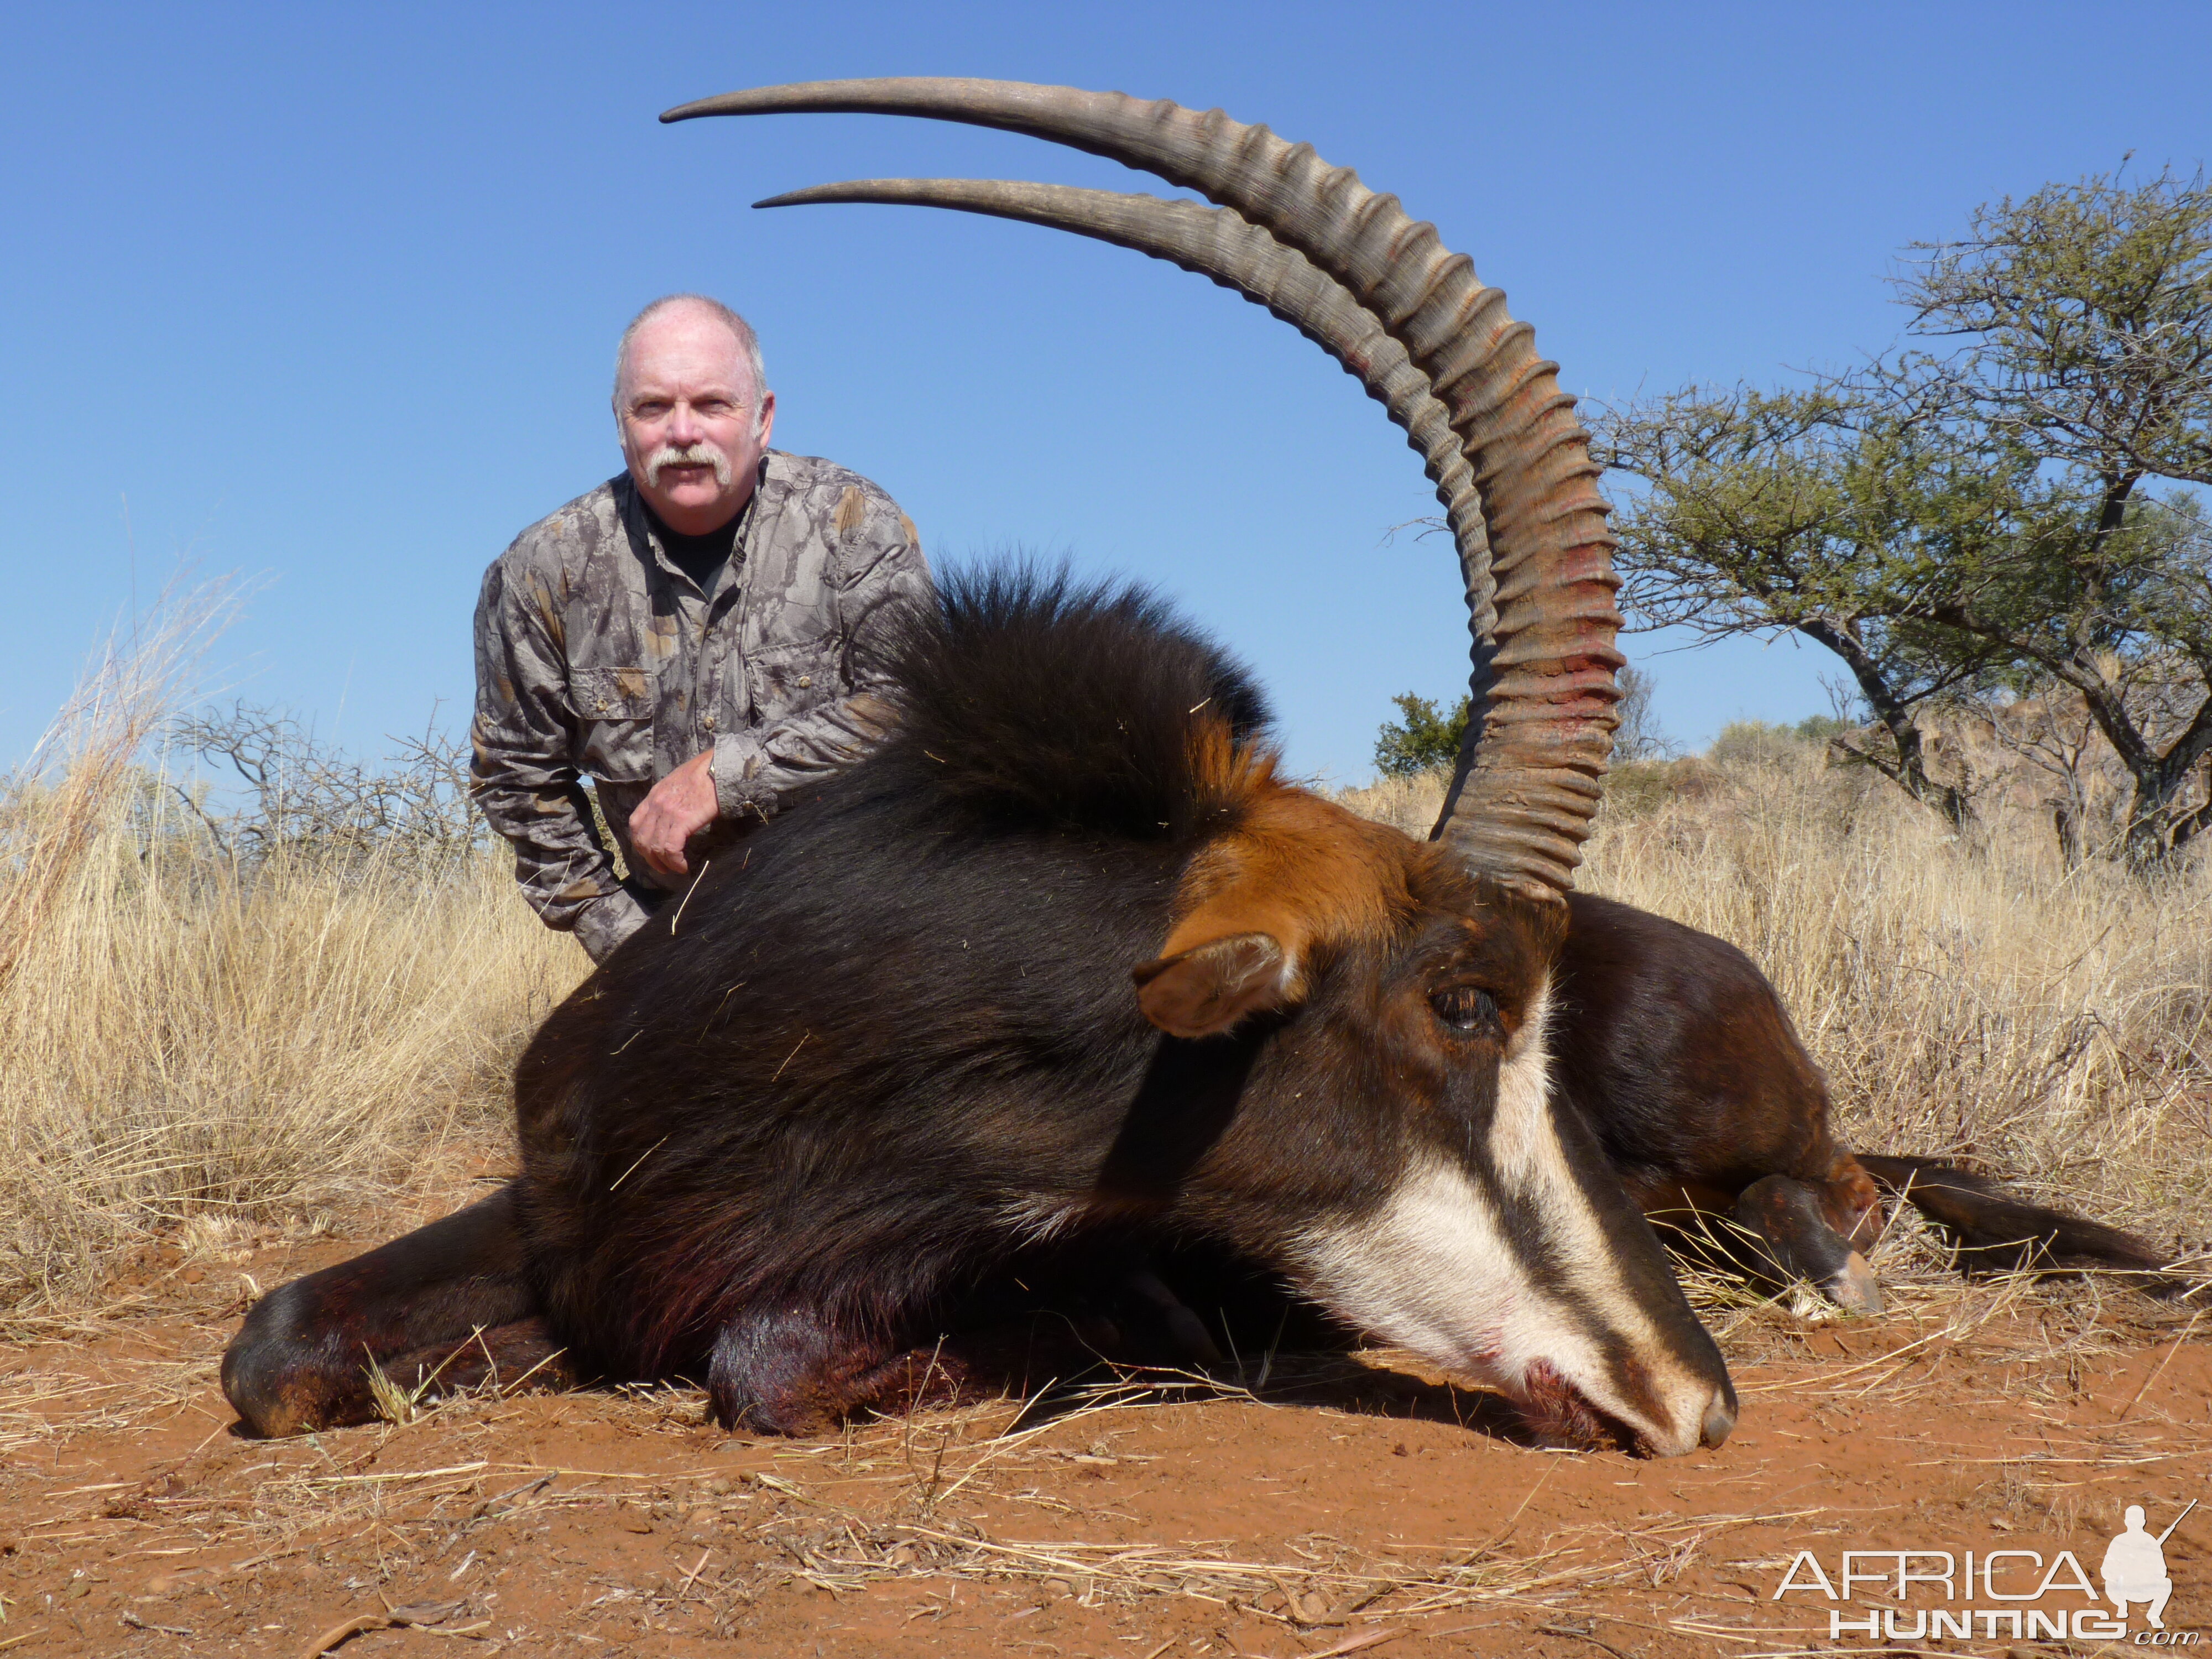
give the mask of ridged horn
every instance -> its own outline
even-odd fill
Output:
[[[1336,360],[1407,434],[1445,510],[1460,558],[1475,640],[1486,646],[1495,627],[1486,534],[1474,474],[1444,407],[1403,348],[1344,286],[1232,210],[1155,197],[1018,181],[902,179],[849,181],[788,192],[753,204],[757,208],[863,203],[950,208],[1066,230],[1148,254],[1212,279],[1292,325]]]
[[[1266,129],[1163,101],[1074,88],[973,79],[904,78],[811,82],[754,89],[684,105],[661,118],[808,112],[902,113],[1016,131],[1110,157],[1199,191],[1303,252],[1377,316],[1449,410],[1484,500],[1498,610],[1494,650],[1478,653],[1472,683],[1477,713],[1437,831],[1480,871],[1531,893],[1556,895],[1570,888],[1610,749],[1620,657],[1610,537],[1586,438],[1549,362],[1535,357],[1529,328],[1506,315],[1502,294],[1480,285],[1468,260],[1443,249],[1432,226],[1412,220],[1395,200]]]

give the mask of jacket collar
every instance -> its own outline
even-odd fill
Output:
[[[731,553],[732,571],[744,567],[759,526],[773,519],[792,485],[787,456],[772,449],[763,455],[753,493],[740,510],[738,532]],[[689,580],[668,556],[634,479],[626,470],[609,481],[621,520],[633,549],[648,566],[658,569],[665,580]],[[724,582],[721,589],[728,591],[732,584]]]

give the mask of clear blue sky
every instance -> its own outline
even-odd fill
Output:
[[[1170,97],[1269,125],[1401,197],[1506,292],[1571,389],[1601,398],[1844,360],[1891,341],[1900,321],[1881,279],[1904,243],[1956,232],[1976,202],[2118,163],[2193,169],[2212,145],[2212,9],[2203,5],[1500,6],[861,5],[25,7],[0,61],[0,476],[11,506],[0,541],[0,763],[21,759],[136,580],[143,598],[179,560],[266,578],[216,663],[235,687],[366,748],[470,698],[469,617],[482,568],[520,528],[616,470],[607,397],[611,343],[628,315],[659,292],[701,288],[746,310],[763,334],[783,447],[832,457],[876,478],[907,507],[939,561],[1024,548],[1158,581],[1252,660],[1274,690],[1297,766],[1357,779],[1395,690],[1452,696],[1464,681],[1464,635],[1448,547],[1383,533],[1435,507],[1413,456],[1352,381],[1286,327],[1201,280],[1125,252],[1030,228],[905,208],[748,210],[756,198],[815,182],[884,173],[996,176],[1158,189],[1118,167],[1012,136],[858,115],[657,125],[662,107],[744,85],[849,75],[951,73],[1058,82]],[[1632,639],[1672,733],[1700,741],[1733,717],[1795,718],[1825,708],[1820,653],[1783,647],[1669,654]]]

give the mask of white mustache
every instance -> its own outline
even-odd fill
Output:
[[[730,459],[716,446],[702,441],[684,448],[665,444],[653,452],[646,459],[645,467],[648,481],[655,489],[659,487],[662,470],[672,465],[708,465],[713,468],[719,487],[727,489],[732,482],[733,471]]]

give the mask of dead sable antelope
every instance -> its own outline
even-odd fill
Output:
[[[649,922],[545,1021],[516,1072],[522,1174],[498,1196],[263,1299],[224,1359],[224,1388],[251,1424],[274,1433],[368,1416],[368,1358],[408,1382],[469,1345],[476,1328],[506,1370],[559,1345],[582,1376],[702,1375],[723,1423],[801,1432],[906,1387],[945,1301],[1018,1249],[1092,1229],[1206,1239],[1273,1268],[1339,1317],[1500,1387],[1554,1432],[1681,1452],[1725,1437],[1736,1409],[1724,1364],[1684,1300],[1660,1244],[1589,1132],[1549,1088],[1546,1008],[1566,909],[1469,866],[1461,848],[1368,823],[1276,776],[1258,695],[1243,672],[1139,592],[1079,589],[1017,574],[951,579],[892,645],[899,717],[884,743],[708,868],[674,921]]]
[[[517,1069],[521,1175],[495,1197],[263,1298],[224,1357],[224,1389],[252,1426],[276,1434],[371,1417],[368,1369],[454,1381],[562,1352],[572,1376],[702,1375],[724,1424],[799,1432],[913,1386],[912,1350],[962,1288],[1023,1249],[1097,1231],[1209,1240],[1271,1268],[1340,1320],[1499,1389],[1551,1432],[1674,1455],[1724,1439],[1735,1393],[1638,1206],[1739,1208],[1784,1262],[1852,1288],[1851,1245],[1870,1236],[1871,1184],[1830,1136],[1817,1079],[1777,1101],[1761,1069],[1805,1064],[1779,1012],[1762,1032],[1725,1007],[1725,972],[1686,970],[1701,935],[1566,894],[1605,766],[1618,656],[1603,503],[1571,406],[1498,295],[1395,204],[1261,129],[1121,96],[985,82],[875,82],[764,89],[674,113],[885,108],[1019,128],[1146,165],[1226,207],[957,180],[836,186],[808,198],[936,201],[1062,224],[1197,268],[1290,319],[1360,377],[1424,453],[1455,534],[1472,620],[1478,714],[1437,835],[1426,843],[1362,821],[1277,777],[1259,696],[1241,670],[1143,596],[1011,575],[957,580],[892,640],[897,714],[884,744],[750,836],[742,860],[716,860],[668,925],[649,924],[548,1018]],[[1736,1068],[1737,1092],[1707,1086],[1717,1040],[1765,1043]]]
[[[498,1197],[264,1298],[225,1357],[224,1387],[251,1425],[273,1433],[368,1416],[367,1359],[404,1378],[483,1332],[495,1354],[558,1344],[579,1372],[617,1378],[702,1370],[725,1422],[809,1428],[892,1387],[939,1300],[1001,1255],[1043,1237],[1135,1222],[1212,1240],[1273,1268],[1340,1317],[1498,1386],[1540,1419],[1673,1454],[1723,1439],[1736,1411],[1724,1364],[1683,1299],[1662,1249],[1576,1115],[1551,1096],[1544,1014],[1577,848],[1596,803],[1612,722],[1615,580],[1585,440],[1546,366],[1465,267],[1378,197],[1435,293],[1400,319],[1455,380],[1474,428],[1462,443],[1421,368],[1351,293],[1365,237],[1389,225],[1322,200],[1314,179],[1298,211],[1323,233],[1304,255],[1236,218],[1250,286],[1357,343],[1347,362],[1419,427],[1457,517],[1475,614],[1486,718],[1439,840],[1420,843],[1360,820],[1276,778],[1249,683],[1216,653],[1135,599],[1000,586],[957,587],[897,646],[898,720],[884,744],[748,838],[748,858],[716,860],[672,925],[649,925],[549,1018],[517,1069],[521,1175]]]

